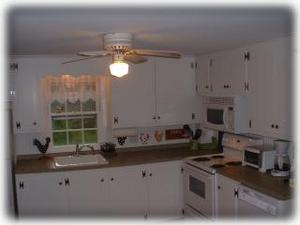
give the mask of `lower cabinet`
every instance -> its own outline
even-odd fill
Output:
[[[177,217],[181,215],[183,202],[182,197],[182,187],[181,160],[161,163],[147,164],[132,166],[116,167],[100,169],[47,173],[43,173],[16,175],[17,195],[19,216],[45,216],[70,215],[85,216],[89,215],[110,217],[114,216],[130,216],[144,218],[161,216],[166,217]]]
[[[68,203],[66,186],[68,181],[62,174],[58,173],[42,173],[38,174],[34,174],[16,175],[16,184],[18,207],[18,212],[20,216],[37,216],[66,215],[68,212]]]
[[[152,164],[147,167],[147,190],[148,196],[147,217],[178,217],[182,216],[183,202],[183,178],[181,170],[182,165],[182,161],[172,161],[174,162]]]
[[[233,218],[237,216],[238,192],[238,187],[239,183],[227,177],[217,174],[217,192],[216,196],[217,200],[217,204],[216,208],[217,210],[216,214],[218,218],[228,217]]]

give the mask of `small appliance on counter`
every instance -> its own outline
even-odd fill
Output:
[[[289,141],[281,140],[278,140],[274,141],[275,150],[276,152],[274,164],[274,168],[271,172],[272,175],[275,176],[289,176],[290,174],[290,167],[291,169],[290,161],[288,153],[289,147]]]
[[[274,149],[272,145],[255,145],[253,146],[249,146],[245,148],[243,156],[243,165],[247,165],[256,168],[261,172],[265,172],[270,169],[273,169],[274,165],[275,150]]]

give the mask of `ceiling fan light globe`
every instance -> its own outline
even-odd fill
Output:
[[[123,62],[115,62],[113,63],[109,66],[111,75],[113,75],[117,77],[123,77],[123,76],[128,74],[129,69],[129,65],[127,63]]]

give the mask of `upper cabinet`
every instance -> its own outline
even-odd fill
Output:
[[[13,128],[15,133],[37,132],[42,129],[42,116],[40,110],[41,105],[39,95],[38,77],[35,71],[32,68],[36,65],[32,61],[24,59],[17,59],[13,61],[14,67],[14,71],[13,76],[15,77],[10,77],[10,79],[14,79],[14,87],[13,108]]]
[[[248,94],[250,111],[249,112],[249,131],[255,133],[276,138],[291,139],[291,103],[292,99],[291,92],[292,85],[291,84],[291,61],[292,52],[290,39],[286,38],[251,46],[248,49],[250,56],[247,66],[248,88],[249,86]]]
[[[156,110],[156,115],[159,125],[163,125],[184,124],[193,123],[199,120],[198,107],[196,95],[195,72],[195,62],[193,57],[184,57],[180,59],[156,59],[155,76]]]
[[[48,75],[61,75],[66,74],[75,75],[82,75],[86,74],[91,75],[105,75],[109,73],[109,64],[111,60],[110,58],[93,59],[68,64],[63,64],[61,63],[70,59],[73,57],[50,57],[42,56],[38,57],[34,56],[17,56],[10,60],[8,81],[9,85],[8,92],[8,99],[13,101],[13,113],[14,133],[27,133],[44,131],[45,125],[47,118],[45,118],[45,111],[47,107],[43,98],[40,82],[42,77]]]
[[[172,59],[150,58],[146,63],[135,65],[130,65],[130,71],[128,75],[122,78],[112,78],[112,103],[113,127],[117,128],[124,127],[140,127],[145,126],[168,125],[191,123],[195,122],[200,119],[198,114],[200,104],[196,104],[195,68],[195,63],[193,57],[184,57],[180,59]]]
[[[281,38],[276,40],[255,44],[247,47],[225,51],[204,55],[197,57],[197,68],[196,79],[199,95],[227,96],[244,95],[248,97],[249,109],[249,132],[252,133],[276,138],[291,139],[291,101],[292,85],[291,77],[292,59],[291,38]]]
[[[235,50],[225,51],[219,52],[207,55],[199,56],[197,59],[197,80],[196,78],[199,94],[204,95],[227,96],[231,96],[244,94],[245,82],[245,68],[244,63],[245,57],[244,52],[240,49],[233,49]]]
[[[149,59],[147,62],[139,64],[134,65],[130,64],[129,71],[128,75],[121,78],[116,77],[112,76],[112,107],[113,127],[125,127],[148,126],[152,125],[154,121],[155,113],[155,96],[154,89],[155,85],[154,74],[154,67],[155,63],[153,59]]]

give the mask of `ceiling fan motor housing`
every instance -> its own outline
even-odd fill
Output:
[[[104,35],[104,47],[106,50],[113,51],[119,51],[124,52],[130,50],[132,47],[132,34],[128,33],[115,33],[111,34],[108,34]]]

